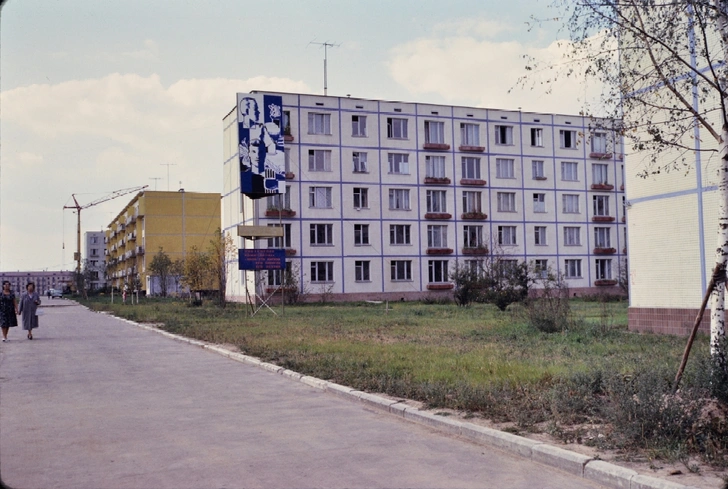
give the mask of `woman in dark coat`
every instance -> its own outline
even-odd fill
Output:
[[[29,282],[26,287],[26,292],[21,297],[18,310],[22,318],[22,325],[23,329],[28,331],[27,336],[29,340],[33,340],[32,329],[39,327],[38,326],[37,308],[41,302],[39,294],[35,290],[35,285],[33,282]]]
[[[17,321],[18,307],[17,301],[12,291],[10,282],[4,281],[2,285],[2,291],[0,294],[0,327],[2,330],[2,342],[6,342],[8,333],[10,327],[14,327],[18,325]]]

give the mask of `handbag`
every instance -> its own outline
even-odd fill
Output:
[[[42,316],[44,315],[44,311],[41,309],[37,309],[36,312],[35,316]]]

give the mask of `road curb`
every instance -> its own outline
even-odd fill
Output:
[[[295,372],[241,353],[234,352],[216,345],[170,333],[161,329],[115,316],[115,318],[145,330],[152,331],[177,341],[200,347],[228,358],[275,373],[317,389],[348,400],[362,403],[372,408],[400,416],[407,420],[424,425],[482,444],[487,445],[596,482],[613,489],[701,489],[698,488],[639,474],[635,471],[554,446],[525,438],[509,433],[461,421],[454,420],[409,406],[398,400],[394,400]]]

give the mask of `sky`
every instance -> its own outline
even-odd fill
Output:
[[[0,271],[74,269],[76,215],[63,207],[72,203],[72,193],[82,206],[116,190],[148,184],[150,189],[222,192],[222,118],[235,107],[235,93],[262,90],[323,94],[323,41],[337,46],[328,48],[328,95],[338,96],[563,113],[580,113],[592,89],[574,79],[562,80],[551,94],[538,82],[531,89],[517,86],[518,78],[526,74],[524,54],[559,65],[565,48],[557,21],[535,22],[531,19],[553,19],[560,14],[549,7],[550,0],[436,0],[272,0],[255,2],[246,0],[6,0],[0,13]],[[131,198],[131,194],[81,211],[82,232],[103,230]]]

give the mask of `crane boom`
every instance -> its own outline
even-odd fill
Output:
[[[77,216],[77,248],[74,254],[74,258],[76,262],[76,273],[78,277],[81,272],[81,210],[85,209],[122,196],[145,189],[149,185],[140,186],[116,190],[105,196],[88,203],[84,205],[80,205],[74,193],[71,197],[73,199],[74,205],[64,205],[63,209],[72,209],[76,210]]]

